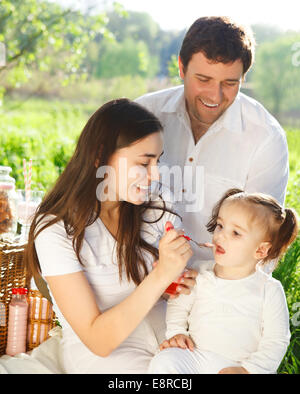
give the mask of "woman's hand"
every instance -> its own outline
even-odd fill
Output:
[[[184,269],[189,259],[192,257],[193,253],[190,243],[183,237],[184,233],[182,230],[178,230],[173,228],[166,232],[161,239],[159,243],[159,259],[156,268],[160,270],[161,274],[169,278],[169,283],[176,280],[180,275]],[[182,288],[190,285],[190,284],[194,285],[193,278],[185,277],[182,284]]]
[[[195,270],[191,269],[186,269],[184,273],[180,276],[180,279],[176,282],[180,284],[178,285],[176,289],[176,294],[171,295],[167,293],[164,293],[165,299],[174,298],[172,299],[177,298],[180,294],[184,294],[186,295],[190,294],[192,290],[196,283],[196,278],[198,274],[199,273]],[[158,261],[155,261],[153,264],[153,268],[157,267]]]
[[[194,343],[190,337],[183,334],[178,334],[167,340],[165,340],[160,346],[160,350],[162,350],[171,347],[178,347],[184,349],[188,349],[192,351],[193,351],[195,346]]]

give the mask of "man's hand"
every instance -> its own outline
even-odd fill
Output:
[[[190,337],[183,334],[178,334],[167,340],[165,340],[160,346],[160,350],[162,350],[171,347],[178,347],[184,349],[188,349],[192,351],[193,351],[195,346],[194,343]]]
[[[219,374],[249,374],[249,373],[245,368],[241,367],[226,367],[228,368],[224,368],[217,373]]]

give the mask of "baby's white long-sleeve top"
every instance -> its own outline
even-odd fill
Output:
[[[215,263],[211,261],[201,263],[195,286],[190,295],[181,295],[177,298],[169,300],[166,315],[167,325],[166,338],[168,339],[177,334],[190,335],[198,349],[211,351],[239,363],[250,373],[266,374],[275,373],[286,352],[290,340],[289,321],[289,314],[283,288],[280,282],[265,273],[258,267],[255,273],[245,278],[237,280],[226,280],[215,276],[213,268]]]

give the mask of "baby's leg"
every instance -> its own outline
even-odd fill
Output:
[[[216,374],[223,368],[231,366],[237,366],[238,364],[232,361],[212,352],[197,350],[191,351],[187,349],[176,348],[174,347],[165,349],[154,356],[149,365],[147,373],[152,374]]]
[[[174,347],[172,348],[168,348],[161,351],[153,357],[149,365],[147,373],[152,374],[198,374],[198,364],[193,354],[190,350]]]
[[[218,354],[210,351],[206,351],[195,349],[195,357],[197,358],[201,372],[197,372],[199,373],[206,374],[218,374],[221,369],[229,367],[240,366],[237,362],[233,361]]]

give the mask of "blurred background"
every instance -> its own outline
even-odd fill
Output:
[[[24,188],[22,158],[33,160],[32,177],[32,189],[47,191],[62,172],[74,149],[78,136],[91,114],[105,102],[113,98],[126,97],[133,99],[147,92],[166,88],[182,83],[178,77],[177,56],[186,30],[200,16],[227,15],[252,27],[257,42],[255,63],[242,86],[242,91],[258,100],[279,120],[286,132],[289,147],[290,173],[286,203],[300,214],[300,35],[299,0],[238,2],[234,0],[206,2],[167,0],[122,0],[118,1],[72,0],[0,0],[0,165],[10,166],[18,188]],[[300,373],[300,237],[287,254],[274,275],[280,279],[286,292],[291,316],[292,342],[280,368],[280,373]]]
[[[231,0],[225,2],[215,1],[210,4],[196,3],[192,0],[181,2],[173,0],[121,0],[117,2],[110,0],[1,0],[0,8],[0,164],[12,166],[12,175],[16,178],[18,187],[22,187],[22,158],[33,159],[32,187],[44,190],[50,187],[64,168],[74,148],[77,138],[90,115],[105,102],[113,98],[126,97],[133,99],[147,92],[170,87],[181,83],[178,73],[177,58],[183,37],[189,27],[198,17],[208,15],[227,15],[252,27],[257,43],[255,64],[247,75],[241,91],[257,99],[278,119],[286,131],[290,148],[291,180],[298,173],[300,157],[300,25],[297,1],[287,0],[283,4],[266,1],[253,1],[247,5]]]
[[[1,0],[0,5],[0,143],[0,161],[2,165],[11,165],[17,182],[21,182],[22,158],[32,158],[36,169],[32,177],[33,186],[42,189],[48,188],[62,171],[74,148],[76,139],[90,115],[105,102],[113,98],[126,97],[133,99],[147,92],[165,88],[181,83],[178,75],[177,58],[183,37],[189,26],[200,16],[213,15],[228,15],[252,27],[257,42],[255,63],[242,86],[242,91],[260,101],[283,124],[293,149],[291,153],[291,171],[295,172],[300,156],[299,138],[300,120],[300,25],[297,1],[287,0],[283,4],[266,1],[253,1],[247,5],[232,0],[196,3],[192,0],[181,2],[173,0],[121,0],[117,2],[110,0]]]

